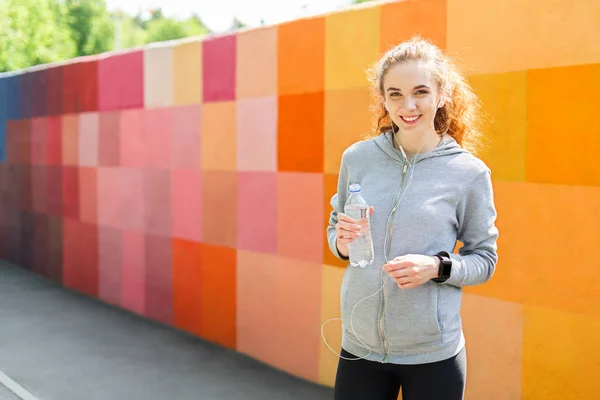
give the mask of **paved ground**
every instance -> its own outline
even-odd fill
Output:
[[[6,387],[4,385],[0,384],[0,400],[21,400],[15,394]]]
[[[235,352],[216,346],[181,332],[145,319],[65,289],[25,270],[0,262],[0,370],[40,400],[250,400],[289,399],[316,400],[333,398],[332,390],[297,379]],[[0,386],[0,399],[12,400],[16,398],[4,387]]]

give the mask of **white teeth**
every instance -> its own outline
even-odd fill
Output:
[[[405,120],[409,122],[415,121],[415,120],[420,117],[419,116],[415,116],[411,117],[401,117]]]

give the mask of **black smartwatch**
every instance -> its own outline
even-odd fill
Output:
[[[443,251],[438,253],[433,257],[437,257],[440,260],[438,276],[437,278],[431,279],[435,282],[440,283],[446,282],[445,281],[450,278],[452,267],[452,261],[448,252]]]

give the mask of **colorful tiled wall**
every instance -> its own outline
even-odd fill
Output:
[[[370,98],[364,71],[388,47],[418,32],[460,57],[493,122],[487,126],[488,148],[482,155],[492,170],[500,233],[498,273],[485,285],[465,289],[462,313],[468,345],[468,399],[600,399],[600,181],[598,105],[600,101],[600,5],[599,1],[485,0],[423,0],[381,3],[223,36],[173,42],[51,66],[0,78],[0,256],[75,289],[249,355],[298,376],[328,385],[333,383],[337,359],[320,340],[321,322],[339,315],[339,286],[345,266],[330,254],[324,238],[330,199],[335,190],[341,151],[371,129]],[[324,330],[331,345],[339,347],[340,323],[332,321]]]

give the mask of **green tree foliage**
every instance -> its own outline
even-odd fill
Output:
[[[75,53],[75,44],[71,37],[71,33],[65,23],[67,16],[67,11],[64,4],[55,0],[0,0],[0,72],[20,69],[35,65],[59,61],[72,57]]]
[[[76,56],[92,55],[108,51],[113,48],[114,24],[107,10],[105,0],[66,0],[67,18],[67,23],[76,46]]]

